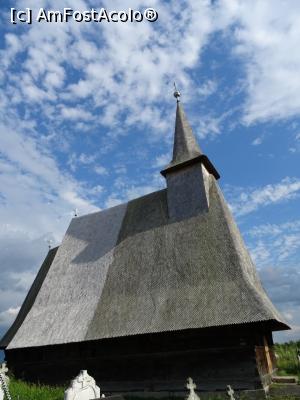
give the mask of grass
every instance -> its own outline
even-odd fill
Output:
[[[9,387],[10,393],[13,400],[64,400],[64,394],[65,388],[61,387],[49,386],[46,385],[32,384],[23,381],[12,378],[10,380]]]
[[[299,400],[299,396],[295,397],[295,396],[272,396],[268,399],[271,400]]]
[[[277,375],[293,375],[298,376],[300,382],[300,366],[299,362],[297,358],[297,349],[300,349],[300,341],[296,342],[291,342],[280,344],[275,344],[275,351],[278,356],[277,361],[277,369],[278,367]]]

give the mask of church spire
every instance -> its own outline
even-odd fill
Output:
[[[208,171],[218,180],[220,176],[206,155],[204,155],[199,145],[198,144],[191,127],[188,121],[180,101],[180,93],[175,86],[174,96],[177,100],[176,115],[174,139],[173,152],[172,160],[161,173],[164,177],[169,172],[196,162],[202,162]]]
[[[209,192],[210,182],[212,175],[216,180],[220,177],[217,171],[206,155],[204,155],[197,142],[186,116],[180,103],[180,94],[175,85],[175,90],[174,95],[177,101],[173,154],[172,160],[161,173],[166,178],[167,184],[167,191],[168,213],[170,220],[177,221],[191,217],[200,213],[209,211]]]
[[[166,169],[174,167],[178,165],[201,155],[202,152],[198,144],[194,135],[191,127],[187,119],[180,101],[177,101],[176,117],[174,139],[173,153],[173,157],[171,162]]]

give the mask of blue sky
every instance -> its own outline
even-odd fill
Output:
[[[0,7],[1,28],[0,43],[0,268],[0,333],[4,332],[13,320],[47,251],[49,239],[53,245],[59,244],[76,207],[80,215],[112,206],[163,187],[165,183],[159,172],[171,159],[175,112],[175,100],[172,95],[174,79],[182,94],[182,103],[201,146],[221,174],[220,184],[258,269],[264,285],[271,298],[293,328],[290,332],[276,334],[275,339],[280,341],[300,338],[300,167],[299,159],[300,153],[300,3],[296,1],[206,1],[114,1],[64,0],[40,0],[37,8],[35,0],[3,1]],[[37,9],[58,10],[69,7],[79,11],[102,7],[117,10],[155,8],[159,16],[157,22],[125,23],[56,23],[10,24],[10,6],[19,10],[29,7],[36,13]]]

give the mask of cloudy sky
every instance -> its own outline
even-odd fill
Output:
[[[49,239],[53,245],[59,244],[76,207],[80,215],[109,207],[163,187],[165,183],[159,172],[170,160],[175,116],[175,101],[172,95],[174,79],[182,94],[182,103],[203,149],[221,173],[220,184],[230,205],[270,297],[293,328],[290,332],[276,334],[275,339],[282,341],[300,337],[300,63],[300,2],[296,0],[202,1],[109,1],[85,0],[40,0],[37,6],[50,10],[62,10],[64,6],[83,11],[104,6],[108,11],[133,9],[142,11],[153,6],[159,14],[156,22],[125,23],[87,22],[10,24],[10,8],[37,10],[36,0],[6,1],[0,4],[1,31],[0,40],[0,104],[0,335],[11,324],[47,252]]]

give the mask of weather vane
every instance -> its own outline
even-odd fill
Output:
[[[178,103],[180,101],[180,97],[181,95],[176,86],[176,84],[174,81],[174,96],[176,99]]]

